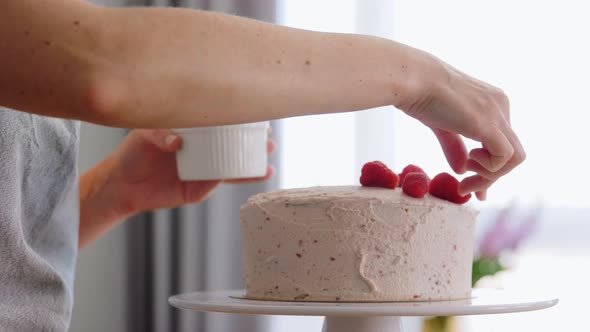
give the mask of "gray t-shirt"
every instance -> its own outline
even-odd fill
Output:
[[[0,331],[64,331],[68,329],[72,310],[74,269],[77,252],[79,217],[79,202],[77,160],[78,156],[79,122],[32,115],[21,112],[0,108]]]

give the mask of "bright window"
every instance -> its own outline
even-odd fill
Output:
[[[584,300],[590,295],[590,288],[584,284],[590,277],[590,243],[583,234],[590,234],[590,201],[587,191],[590,186],[589,165],[585,144],[590,142],[590,107],[586,97],[590,88],[590,41],[590,3],[579,1],[492,1],[363,0],[323,1],[283,0],[279,15],[282,24],[317,30],[379,34],[430,52],[468,74],[501,87],[511,99],[512,123],[528,154],[527,162],[493,186],[486,203],[473,202],[473,206],[487,211],[516,200],[524,210],[542,200],[545,210],[538,231],[515,259],[516,268],[486,283],[533,292],[553,291],[561,297],[561,303],[553,309],[531,313],[474,317],[468,320],[469,331],[528,331],[581,330],[586,325]],[[285,120],[283,130],[281,184],[286,188],[319,185],[353,184],[358,182],[360,165],[367,160],[382,160],[398,171],[408,163],[419,164],[430,174],[450,170],[435,138],[428,128],[392,108],[366,112],[306,117]],[[276,320],[276,332],[286,332],[319,329],[321,318],[285,318]]]

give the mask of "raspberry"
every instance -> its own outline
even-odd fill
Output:
[[[430,180],[427,175],[421,172],[410,172],[405,176],[405,180],[402,187],[403,192],[410,196],[418,198],[424,197],[429,190],[429,184]]]
[[[418,172],[420,173],[427,174],[419,167],[411,164],[407,166],[403,169],[403,170],[399,175],[400,180],[399,182],[399,186],[402,187],[404,182],[404,180],[407,174],[414,172]]]
[[[380,187],[394,189],[396,188],[399,182],[399,178],[397,174],[390,170],[386,165],[379,161],[375,161],[364,164],[362,168],[360,182],[362,186],[371,187]]]
[[[429,189],[429,193],[432,195],[445,200],[459,204],[463,204],[467,202],[471,197],[470,193],[464,196],[460,196],[458,192],[459,181],[451,175],[447,173],[440,173],[433,178],[430,183]]]

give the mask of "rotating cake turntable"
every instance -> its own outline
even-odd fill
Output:
[[[404,331],[401,318],[407,316],[454,316],[513,313],[537,310],[548,308],[556,305],[559,299],[543,294],[539,295],[521,294],[513,291],[489,289],[473,289],[472,298],[463,300],[420,302],[301,302],[252,300],[244,298],[244,290],[215,291],[187,293],[173,296],[169,298],[170,304],[181,309],[204,312],[216,312],[242,314],[310,316],[325,316],[323,332],[399,332]]]

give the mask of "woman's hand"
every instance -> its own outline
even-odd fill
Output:
[[[138,212],[162,208],[170,208],[202,201],[222,182],[233,183],[246,183],[266,180],[272,176],[274,171],[272,167],[268,166],[266,175],[260,178],[229,180],[193,181],[182,181],[178,178],[175,153],[182,145],[182,138],[169,130],[150,130],[142,129],[132,131],[115,151],[109,157],[81,176],[80,185],[80,215],[79,246],[83,247],[101,235],[118,222]],[[274,142],[269,139],[267,149],[270,154],[275,148]]]
[[[136,212],[164,208],[170,208],[202,201],[223,181],[221,180],[193,181],[180,181],[177,173],[175,152],[182,147],[182,138],[169,130],[149,130],[141,129],[132,131],[114,154],[114,165],[110,179],[122,194],[123,206],[131,212]],[[273,168],[269,166],[266,175],[260,178],[233,180],[224,180],[229,183],[244,183],[268,180],[273,174]],[[273,141],[268,140],[268,152],[271,153],[275,147]]]
[[[496,180],[510,171],[525,160],[525,152],[517,136],[511,128],[509,102],[502,90],[473,78],[459,71],[431,55],[418,51],[422,55],[418,83],[412,94],[397,107],[431,128],[438,139],[449,163],[455,172],[461,174],[469,170],[477,173],[462,180],[459,189],[461,194],[475,192],[480,201],[485,199],[486,191]],[[467,152],[462,136],[481,142],[482,147]]]

